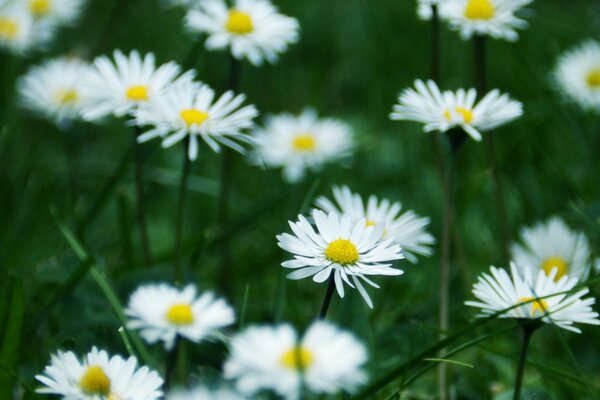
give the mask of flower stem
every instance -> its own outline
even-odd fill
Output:
[[[188,156],[189,138],[187,136],[183,143],[182,155],[183,155],[177,207],[176,214],[175,241],[175,252],[174,275],[174,280],[176,284],[181,284],[183,277],[182,257],[183,258],[182,250],[183,242],[182,244],[183,225],[184,213],[187,190],[187,180],[189,175],[191,164]]]
[[[167,353],[165,373],[164,380],[163,388],[166,393],[171,386],[173,379],[175,370],[177,363],[181,341],[181,337],[177,334],[173,348]]]
[[[326,292],[319,315],[318,319],[323,321],[326,317],[332,297],[334,292],[335,286],[334,275],[334,271],[332,271],[332,273],[329,279],[328,286]]]
[[[137,142],[137,138],[141,133],[141,129],[136,125],[134,129],[133,142],[134,164],[135,187],[136,199],[136,214],[144,263],[147,266],[151,265],[152,261],[148,237],[147,229],[145,205],[143,191],[143,162],[140,144]]]
[[[516,373],[514,395],[512,400],[520,400],[521,391],[526,360],[530,342],[532,336],[536,329],[540,326],[538,321],[533,321],[535,323],[531,323],[532,321],[527,321],[523,323],[522,322],[521,326],[523,334],[523,339],[519,361]]]

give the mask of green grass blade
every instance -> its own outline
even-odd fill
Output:
[[[0,369],[0,398],[4,399],[8,399],[12,398],[12,392],[14,385],[17,381],[16,375],[16,371],[19,354],[19,349],[21,341],[21,334],[23,327],[25,305],[24,298],[23,284],[21,279],[11,275],[8,279],[5,287],[0,298],[1,305],[0,316],[0,363],[6,368]]]

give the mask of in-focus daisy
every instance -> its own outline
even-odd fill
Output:
[[[501,94],[499,90],[495,89],[486,94],[479,102],[475,103],[477,93],[475,89],[459,89],[455,92],[449,91],[441,92],[435,82],[429,80],[425,82],[416,79],[414,88],[406,88],[399,96],[398,104],[394,105],[390,118],[394,120],[408,120],[423,123],[425,132],[437,131],[444,132],[455,127],[460,127],[475,140],[479,141],[482,137],[480,132],[487,131],[507,123],[523,115],[522,103],[511,99],[507,94]]]
[[[235,0],[233,7],[229,8],[224,0],[203,0],[197,4],[199,9],[190,11],[186,18],[186,25],[193,32],[205,33],[209,35],[206,41],[206,48],[210,50],[216,50],[230,47],[232,55],[237,59],[247,58],[253,65],[261,65],[264,59],[272,63],[276,61],[279,53],[284,52],[290,44],[298,40],[299,25],[296,19],[280,14],[275,6],[269,0]]]
[[[234,311],[224,300],[217,298],[211,293],[205,293],[200,296],[197,295],[196,289],[193,285],[189,285],[182,289],[175,288],[166,284],[141,286],[132,294],[125,312],[130,319],[128,323],[129,328],[139,330],[142,337],[150,344],[163,341],[167,351],[173,347],[176,337],[180,336],[193,342],[197,342],[218,337],[220,330],[232,324],[235,320]]]
[[[84,4],[84,0],[22,0],[26,5],[28,10],[36,20],[43,20],[54,25],[65,25],[73,23],[80,15]]]
[[[418,4],[417,10],[417,14],[421,20],[430,20],[432,17],[432,6],[435,5],[439,5],[440,1],[441,0],[417,0]]]
[[[0,2],[0,48],[5,48],[14,53],[20,54],[28,51],[34,49],[42,48],[51,38],[54,32],[51,25],[42,21],[35,21],[35,19],[21,3]]]
[[[594,298],[581,299],[590,292],[587,287],[572,293],[568,293],[547,297],[554,294],[569,291],[575,287],[578,282],[578,278],[571,278],[565,275],[556,281],[556,268],[547,276],[544,271],[538,271],[537,275],[532,275],[530,270],[526,269],[522,276],[515,265],[511,264],[511,276],[503,269],[491,267],[491,275],[483,273],[473,288],[473,293],[479,301],[466,301],[466,305],[481,308],[482,312],[481,317],[488,316],[517,305],[522,304],[500,315],[501,318],[533,319],[541,319],[542,322],[555,324],[561,328],[580,333],[580,329],[572,325],[576,323],[583,323],[595,325],[600,325],[599,314],[593,311],[592,306],[595,302]]]
[[[417,262],[416,254],[423,255],[430,255],[432,251],[429,246],[435,243],[435,238],[425,230],[431,220],[418,216],[413,210],[408,210],[401,214],[402,206],[399,202],[391,203],[386,199],[380,201],[373,195],[369,197],[366,206],[359,194],[351,192],[347,186],[333,187],[333,195],[335,203],[323,196],[319,197],[316,201],[316,205],[325,212],[335,212],[346,215],[350,215],[354,221],[365,220],[367,226],[374,226],[382,224],[385,228],[381,239],[391,239],[400,246],[405,257],[413,263]]]
[[[564,95],[586,110],[591,110],[600,111],[600,43],[589,40],[578,47],[566,53],[560,58],[554,74],[555,79]]]
[[[226,388],[214,388],[216,389],[201,386],[190,390],[176,390],[172,392],[167,396],[166,400],[243,400],[248,399],[244,396],[243,396],[237,392]]]
[[[516,29],[525,29],[528,25],[526,21],[516,16],[516,13],[534,0],[444,0],[440,5],[440,16],[447,21],[452,29],[459,31],[462,39],[467,40],[476,35],[485,35],[490,36],[496,39],[504,39],[510,41],[515,41],[519,38]]]
[[[335,212],[326,213],[320,210],[313,210],[312,214],[317,230],[300,214],[298,222],[288,221],[294,235],[286,233],[277,236],[279,246],[294,255],[294,259],[283,262],[282,267],[296,269],[288,275],[288,279],[301,279],[312,276],[314,282],[321,283],[329,279],[332,274],[339,297],[344,297],[344,282],[352,288],[356,287],[371,309],[373,304],[362,284],[361,279],[375,288],[380,287],[365,276],[372,275],[400,275],[404,272],[390,267],[390,261],[404,259],[399,245],[393,243],[393,238],[381,239],[385,228],[384,224],[368,225],[366,219],[355,220],[352,215],[340,215]]]
[[[521,268],[529,269],[534,276],[541,269],[548,275],[556,268],[555,280],[559,279],[565,275],[583,280],[587,278],[593,264],[589,242],[583,233],[573,231],[559,218],[553,217],[545,223],[540,223],[531,228],[524,228],[521,232],[521,244],[513,243],[511,247],[512,256],[516,264]]]
[[[282,167],[285,179],[290,182],[296,182],[303,178],[307,169],[317,171],[321,169],[326,163],[336,161],[350,156],[353,145],[351,129],[347,124],[339,120],[331,118],[319,119],[314,109],[306,109],[298,116],[285,113],[268,118],[264,127],[254,132],[253,136],[256,148],[252,156],[253,162],[257,164],[275,168]]]
[[[253,120],[259,113],[253,105],[241,106],[245,99],[245,95],[241,94],[237,95],[230,91],[225,93],[215,101],[215,92],[207,85],[194,82],[178,82],[165,91],[163,96],[148,103],[134,112],[134,123],[139,126],[151,126],[151,129],[138,137],[138,142],[144,142],[157,137],[163,137],[162,145],[165,149],[189,137],[188,155],[191,161],[196,159],[198,154],[199,138],[209,145],[215,152],[219,152],[221,144],[243,153],[244,148],[234,140],[249,142],[249,136],[244,134],[243,130],[253,127]]]
[[[63,399],[92,400],[108,399],[139,400],[150,400],[162,398],[161,388],[163,381],[159,374],[145,366],[138,368],[136,357],[125,359],[119,356],[110,357],[106,351],[100,351],[94,347],[81,362],[73,352],[59,352],[51,357],[51,362],[45,369],[43,374],[35,376],[45,387],[38,389],[38,393],[61,395]]]
[[[361,368],[368,358],[365,347],[350,334],[339,330],[323,321],[312,324],[300,339],[290,325],[281,325],[274,327],[250,327],[232,339],[230,355],[224,366],[224,373],[227,378],[234,379],[240,392],[250,395],[264,389],[270,389],[287,399],[298,399],[302,383],[310,392],[332,394],[341,391],[353,392],[356,388],[365,382],[366,377]]]

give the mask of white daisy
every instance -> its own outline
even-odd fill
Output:
[[[133,51],[127,56],[117,49],[114,53],[114,62],[106,56],[97,57],[93,63],[94,69],[86,80],[85,92],[89,99],[89,103],[83,111],[83,117],[88,120],[95,120],[111,114],[121,118],[139,106],[159,97],[166,88],[175,82],[190,82],[195,74],[192,70],[180,75],[181,68],[173,61],[156,68],[154,54],[148,53],[142,58],[138,51]]]
[[[417,14],[421,20],[430,20],[432,17],[432,6],[435,5],[439,5],[440,1],[441,0],[417,0],[418,5],[417,10]]]
[[[589,40],[578,47],[566,53],[560,57],[559,61],[554,73],[554,77],[564,95],[584,109],[589,110],[594,110],[600,112],[600,42]]]
[[[511,247],[512,257],[519,268],[530,269],[533,276],[541,269],[548,275],[556,268],[556,280],[565,275],[583,280],[587,278],[592,267],[593,262],[589,242],[583,233],[573,231],[559,218],[553,217],[545,223],[540,223],[531,228],[524,228],[521,232],[521,238],[522,244],[513,243]]]
[[[215,297],[212,293],[205,293],[198,297],[194,285],[189,285],[182,289],[175,288],[166,284],[141,286],[132,294],[125,312],[130,319],[127,326],[131,329],[140,330],[140,334],[147,342],[152,344],[162,340],[167,351],[173,347],[176,337],[180,336],[194,342],[211,339],[218,337],[220,330],[234,323],[235,318],[233,309],[223,300]]]
[[[400,275],[404,272],[390,267],[390,261],[404,259],[400,247],[390,238],[383,240],[384,224],[374,226],[368,225],[366,219],[354,220],[353,216],[347,214],[341,215],[333,211],[327,214],[320,210],[313,210],[312,214],[317,229],[317,233],[306,218],[299,214],[298,221],[289,223],[294,235],[286,233],[277,236],[279,246],[294,255],[294,259],[281,263],[284,268],[297,269],[286,276],[290,279],[302,279],[313,275],[313,281],[320,283],[325,282],[332,273],[337,291],[340,297],[344,297],[343,281],[351,287],[356,287],[368,305],[373,308],[372,301],[360,281],[361,279],[372,286],[378,288],[380,287],[365,276],[368,275]]]
[[[232,92],[228,91],[215,101],[215,92],[207,85],[194,82],[182,82],[174,84],[159,98],[138,109],[134,113],[134,123],[139,126],[151,126],[152,128],[138,137],[138,142],[144,142],[157,137],[163,137],[162,146],[166,148],[172,146],[189,136],[188,155],[191,161],[196,160],[198,153],[199,137],[216,152],[220,152],[220,146],[223,145],[244,153],[244,148],[233,140],[245,142],[250,140],[248,135],[244,134],[243,130],[253,127],[253,120],[259,113],[253,105],[241,106],[245,99],[243,94],[236,95]]]
[[[47,21],[49,23],[55,25],[65,25],[73,23],[80,15],[82,11],[84,3],[84,0],[22,0],[26,5],[29,12],[35,19]]]
[[[274,327],[251,327],[234,337],[231,342],[231,353],[224,367],[224,373],[227,378],[234,379],[240,392],[251,395],[263,389],[270,389],[287,399],[298,399],[302,384],[313,393],[334,394],[343,390],[351,393],[367,379],[361,368],[368,358],[365,347],[350,334],[339,330],[328,323],[320,321],[312,324],[300,340],[292,327],[286,324]]]
[[[415,254],[429,255],[433,252],[429,246],[435,243],[434,237],[425,230],[431,219],[419,217],[414,211],[410,210],[400,214],[402,207],[399,202],[391,203],[386,199],[380,201],[373,195],[369,197],[366,206],[359,194],[351,192],[347,186],[333,187],[333,195],[335,203],[323,196],[317,198],[316,205],[325,212],[335,212],[352,216],[354,221],[366,220],[366,226],[383,224],[385,227],[382,239],[390,238],[401,247],[405,257],[413,263],[418,262]]]
[[[172,392],[167,396],[166,400],[244,400],[247,398],[232,390],[225,388],[218,388],[214,389],[206,387],[197,387],[190,390],[176,390]]]
[[[516,29],[525,29],[528,25],[526,21],[517,17],[515,14],[525,6],[531,3],[534,0],[444,0],[440,5],[440,14],[441,18],[447,21],[452,29],[459,31],[462,39],[467,40],[476,35],[487,35],[497,39],[504,39],[510,41],[515,41],[519,38]]]
[[[73,352],[59,352],[51,357],[51,363],[45,369],[43,375],[37,375],[36,379],[46,386],[38,389],[38,393],[59,395],[66,400],[89,400],[112,399],[135,400],[150,400],[162,398],[161,388],[163,381],[159,374],[145,366],[138,368],[136,357],[125,359],[119,356],[109,357],[106,351],[98,351],[95,347],[80,362]]]
[[[5,2],[3,5],[0,1],[0,48],[5,48],[14,53],[20,54],[33,49],[41,48],[51,39],[54,32],[51,25],[42,21],[35,21],[34,17],[28,12],[27,8],[20,3]]]
[[[523,115],[522,103],[511,99],[507,94],[501,94],[499,90],[495,89],[486,94],[479,102],[475,103],[477,93],[475,89],[459,89],[455,92],[449,91],[441,92],[435,82],[428,80],[426,83],[420,80],[415,80],[415,89],[407,88],[399,95],[398,104],[394,105],[390,118],[394,120],[408,120],[423,123],[425,132],[437,131],[444,132],[455,127],[460,127],[475,140],[479,141],[482,137],[480,131],[487,131],[507,123]]]
[[[230,46],[232,55],[237,59],[247,58],[253,65],[261,65],[264,59],[272,63],[278,59],[278,54],[286,51],[289,44],[294,43],[298,40],[299,25],[296,19],[279,14],[276,7],[267,0],[235,0],[233,8],[229,8],[224,0],[205,0],[198,3],[199,9],[190,11],[186,18],[186,25],[193,32],[205,33],[209,35],[205,43],[207,50],[223,49]]]
[[[590,291],[586,288],[569,294],[551,295],[569,291],[574,288],[578,281],[578,278],[571,278],[565,275],[556,282],[555,278],[557,270],[553,270],[550,275],[546,275],[544,271],[538,271],[536,279],[532,278],[531,270],[526,269],[522,277],[516,266],[511,264],[512,279],[506,270],[491,267],[491,275],[483,274],[473,288],[473,293],[480,301],[468,301],[464,304],[482,309],[481,317],[492,315],[514,306],[525,303],[500,315],[500,318],[539,319],[544,322],[555,324],[561,328],[580,333],[580,329],[574,327],[572,323],[583,323],[595,325],[600,325],[599,315],[591,307],[595,302],[594,298],[581,299]]]
[[[350,127],[342,121],[331,118],[319,119],[314,109],[305,109],[301,115],[297,116],[285,113],[268,118],[264,127],[254,132],[253,137],[256,148],[252,156],[252,161],[257,164],[269,167],[282,167],[285,179],[290,182],[296,182],[303,178],[307,169],[318,171],[327,163],[336,161],[350,156],[353,145],[352,135]]]

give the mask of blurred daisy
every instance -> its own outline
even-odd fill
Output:
[[[227,378],[236,380],[238,390],[244,394],[251,395],[263,389],[270,389],[285,398],[294,400],[299,398],[302,385],[314,393],[334,394],[340,391],[352,392],[367,379],[361,368],[368,358],[365,347],[350,334],[339,330],[328,323],[321,321],[312,324],[300,340],[292,327],[288,325],[281,325],[274,327],[251,327],[234,337],[231,342],[231,353],[224,367],[224,373]]]
[[[411,209],[400,214],[402,207],[399,202],[391,203],[386,199],[379,201],[376,196],[370,196],[365,207],[363,200],[359,194],[351,192],[347,186],[333,187],[333,195],[335,203],[323,196],[319,197],[316,201],[316,205],[326,213],[334,212],[351,216],[354,221],[365,220],[367,226],[374,226],[382,224],[385,228],[381,239],[390,238],[402,248],[402,252],[407,259],[414,263],[417,262],[416,254],[429,256],[432,252],[429,246],[435,243],[435,238],[425,230],[431,220],[420,217]]]
[[[553,217],[545,223],[540,223],[531,228],[524,228],[521,232],[521,244],[514,243],[511,247],[512,257],[519,268],[529,269],[534,276],[541,269],[548,275],[556,269],[555,280],[559,279],[565,275],[583,280],[587,278],[592,267],[592,260],[589,242],[583,233],[573,231],[559,218]]]
[[[599,315],[591,307],[595,302],[594,298],[581,299],[590,291],[585,288],[569,294],[563,294],[547,297],[554,294],[570,291],[578,283],[578,279],[565,276],[556,281],[556,269],[552,271],[550,275],[546,275],[544,271],[538,271],[537,276],[534,281],[530,270],[525,270],[524,276],[520,275],[516,266],[511,264],[512,279],[506,270],[491,267],[491,275],[483,274],[473,288],[473,293],[479,301],[468,301],[464,304],[482,309],[481,317],[489,316],[508,308],[522,304],[500,315],[500,318],[539,319],[544,322],[555,324],[561,328],[580,333],[580,329],[573,326],[574,323],[582,323],[596,325],[600,325]]]
[[[554,74],[555,79],[564,95],[575,102],[584,109],[600,111],[600,43],[590,40],[565,54],[560,58]]]
[[[180,336],[193,342],[197,342],[218,337],[220,330],[232,324],[235,320],[234,311],[224,300],[216,298],[212,293],[205,293],[198,297],[194,285],[189,285],[182,289],[177,288],[164,284],[140,286],[131,296],[125,313],[130,319],[127,326],[131,329],[139,330],[142,337],[150,344],[163,340],[166,350],[173,348],[176,337]]]
[[[37,393],[60,395],[65,399],[96,400],[105,399],[150,400],[163,398],[161,388],[163,381],[156,371],[152,371],[147,367],[137,367],[137,361],[135,357],[125,359],[119,356],[109,357],[106,351],[99,351],[95,347],[84,357],[83,361],[79,361],[75,354],[71,352],[59,352],[51,357],[51,363],[45,369],[43,375],[37,375],[36,379],[46,386],[38,389]]]
[[[138,109],[134,113],[134,123],[139,126],[151,126],[152,128],[138,137],[138,142],[144,142],[157,137],[163,137],[162,146],[166,148],[172,146],[189,136],[188,156],[191,161],[196,160],[198,153],[199,137],[216,152],[220,152],[220,146],[223,145],[244,153],[244,148],[233,140],[249,142],[249,136],[241,132],[245,129],[253,127],[253,120],[259,113],[253,105],[241,106],[245,99],[243,94],[236,95],[232,92],[228,91],[215,101],[215,92],[208,85],[191,82],[181,82],[173,85],[159,98]]]
[[[531,3],[534,0],[444,0],[440,5],[440,15],[442,19],[447,20],[451,28],[459,31],[462,39],[467,40],[476,35],[485,35],[490,36],[496,39],[504,39],[510,41],[515,41],[519,38],[516,29],[525,29],[528,25],[526,21],[517,17],[515,14],[525,6]]]
[[[314,109],[305,109],[301,115],[297,116],[286,113],[268,118],[264,127],[254,132],[253,136],[256,147],[252,157],[254,163],[271,167],[282,167],[285,179],[290,182],[297,182],[303,178],[307,169],[318,171],[328,162],[333,162],[350,156],[353,145],[351,130],[349,126],[343,122],[332,118],[319,119]]]
[[[82,11],[84,3],[84,0],[21,0],[26,3],[28,10],[35,19],[47,21],[49,23],[55,25],[65,25],[73,23],[80,15]]]
[[[430,20],[432,17],[432,6],[435,5],[439,5],[440,1],[441,0],[417,0],[418,4],[417,10],[417,14],[421,20]]]
[[[232,390],[225,388],[221,388],[213,389],[205,387],[198,387],[191,390],[176,390],[172,392],[167,396],[166,400],[244,400],[247,398]]]
[[[394,120],[408,120],[423,123],[425,132],[437,131],[444,132],[455,127],[460,127],[475,140],[480,141],[482,137],[480,132],[487,131],[507,123],[521,116],[523,112],[521,103],[512,99],[506,94],[502,94],[496,89],[486,94],[479,102],[475,103],[477,94],[475,89],[459,89],[455,92],[449,91],[441,92],[435,82],[428,80],[426,83],[420,80],[415,80],[415,89],[407,88],[399,95],[398,104],[394,105],[390,118]]]
[[[86,94],[89,98],[89,104],[83,111],[84,119],[93,120],[112,114],[118,117],[124,116],[143,104],[160,96],[166,87],[176,82],[188,82],[192,80],[195,72],[189,71],[180,75],[181,68],[173,61],[156,68],[154,54],[148,53],[142,58],[138,51],[133,51],[127,56],[117,49],[114,53],[114,61],[105,55],[95,59],[92,72],[86,80]]]
[[[0,2],[0,48],[5,48],[14,53],[18,54],[43,47],[51,38],[54,32],[50,24],[42,22],[36,22],[33,17],[21,3],[4,3]]]
[[[368,225],[366,219],[355,220],[350,214],[340,215],[335,212],[326,213],[320,210],[313,210],[312,214],[317,230],[300,214],[298,222],[288,221],[294,235],[286,233],[277,236],[279,246],[294,255],[294,259],[283,262],[282,267],[296,269],[286,276],[290,279],[302,279],[313,275],[313,282],[321,283],[327,280],[332,274],[339,297],[344,297],[344,282],[352,288],[356,287],[368,305],[373,308],[372,301],[361,283],[361,279],[375,288],[380,288],[365,275],[400,275],[404,272],[390,267],[392,261],[404,258],[398,245],[393,243],[393,238],[382,239],[385,226],[381,224],[377,225]]]
[[[296,19],[279,14],[276,7],[267,0],[235,0],[233,8],[229,8],[224,0],[205,0],[198,3],[199,9],[190,11],[186,18],[186,25],[193,32],[205,33],[209,35],[205,45],[208,50],[215,50],[230,47],[232,55],[237,59],[247,58],[253,65],[261,65],[264,59],[272,63],[278,59],[278,54],[286,51],[289,44],[294,43],[298,40],[299,25]]]

